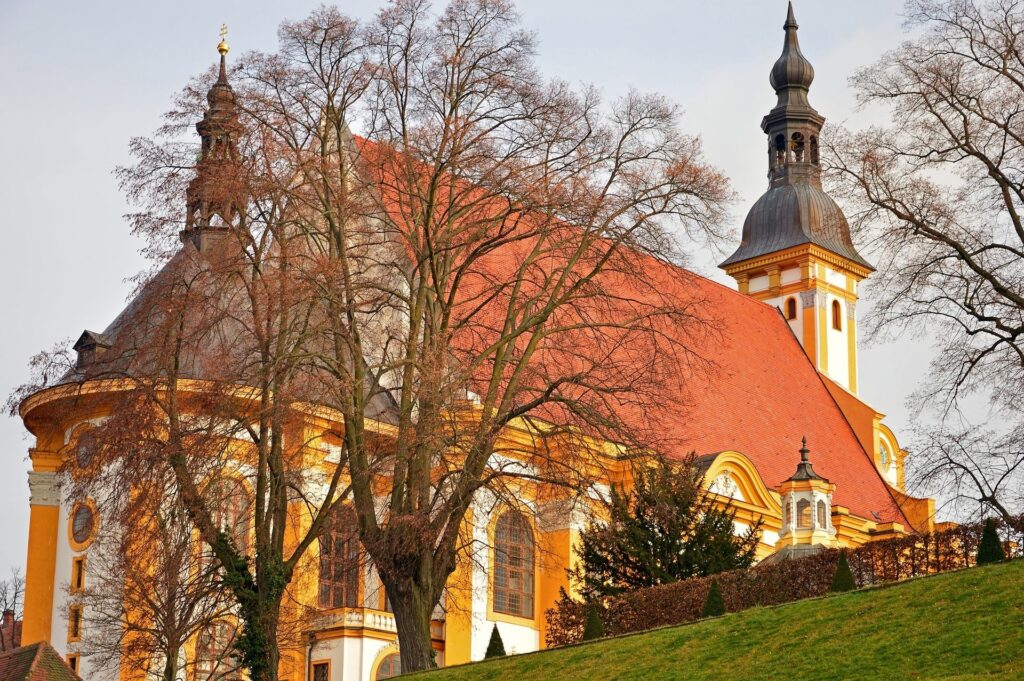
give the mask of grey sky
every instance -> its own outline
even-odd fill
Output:
[[[125,280],[145,265],[122,217],[127,208],[112,175],[113,167],[128,162],[128,138],[152,132],[177,89],[215,61],[218,26],[228,22],[233,55],[251,49],[273,49],[280,20],[305,16],[318,0],[193,0],[173,2],[33,0],[0,0],[0,227],[0,316],[5,328],[0,340],[0,391],[5,395],[26,378],[28,357],[62,339],[75,337],[84,329],[102,329],[120,311],[132,286]],[[775,101],[767,75],[782,46],[785,0],[633,0],[627,3],[586,0],[519,0],[526,25],[538,32],[541,66],[547,76],[595,84],[611,97],[631,87],[665,94],[685,108],[684,129],[702,135],[707,156],[730,177],[739,196],[730,224],[737,242],[745,210],[766,189],[764,139],[758,125]],[[811,103],[833,122],[862,125],[846,80],[857,67],[869,63],[903,39],[899,0],[798,0],[795,6],[803,51],[817,69]],[[32,443],[18,420],[0,416],[0,579],[15,565],[23,568],[28,528],[27,449]],[[888,422],[900,435],[909,423],[903,402],[926,371],[930,353],[917,342],[904,341],[861,349],[861,397],[889,415]],[[347,0],[341,10],[365,18],[379,8],[383,0]],[[702,273],[724,280],[707,254],[694,254]]]

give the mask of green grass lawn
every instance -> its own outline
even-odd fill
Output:
[[[457,681],[467,679],[554,680],[567,679],[735,679],[739,680],[774,679],[814,680],[841,679],[1024,679],[1024,561],[1017,561],[914,580],[905,583],[767,608],[756,608],[716,619],[543,652],[516,656],[403,677],[428,681]]]

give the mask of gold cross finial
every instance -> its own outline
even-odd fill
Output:
[[[221,40],[217,47],[218,51],[222,56],[227,54],[229,47],[226,41],[228,30],[226,23],[223,23],[220,29],[220,36]]]

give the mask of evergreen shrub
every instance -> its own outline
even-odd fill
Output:
[[[506,653],[501,636],[495,623],[494,624],[488,645],[485,654],[485,659],[501,657],[505,656]]]

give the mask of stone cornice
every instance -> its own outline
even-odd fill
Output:
[[[736,277],[742,274],[748,275],[753,271],[766,270],[770,267],[791,260],[808,257],[846,271],[862,280],[871,274],[872,270],[852,261],[813,244],[802,244],[800,245],[730,265],[723,268],[730,276]]]

